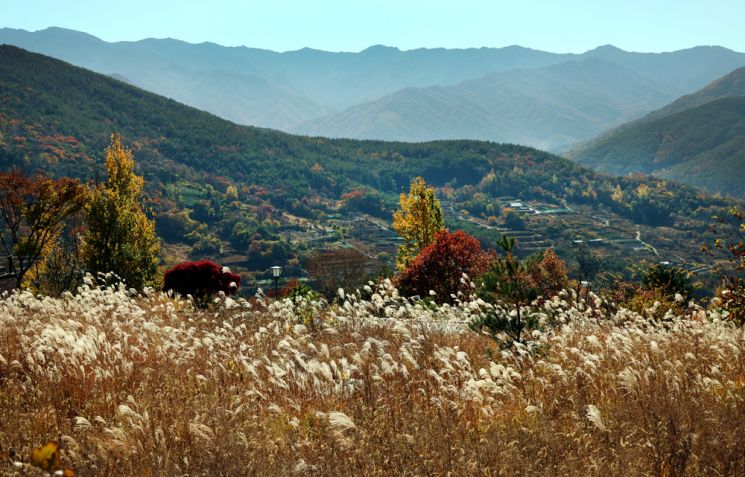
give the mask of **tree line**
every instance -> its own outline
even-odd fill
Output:
[[[4,222],[0,234],[0,245],[8,259],[7,268],[17,288],[25,287],[52,294],[76,289],[86,272],[94,274],[116,274],[115,278],[138,290],[159,284],[160,243],[155,231],[155,222],[145,208],[143,196],[144,178],[135,174],[133,152],[124,146],[119,135],[114,133],[105,152],[106,181],[86,184],[71,178],[52,179],[43,175],[27,177],[16,171],[0,173],[0,213]],[[507,315],[488,314],[472,327],[494,336],[509,336],[512,341],[522,341],[532,319],[521,312],[539,298],[545,300],[565,290],[574,289],[576,299],[588,298],[603,264],[603,258],[582,245],[573,252],[577,279],[570,281],[567,264],[550,249],[520,260],[515,253],[516,241],[504,235],[496,244],[498,251],[482,249],[479,241],[462,230],[451,232],[445,227],[442,209],[434,188],[418,176],[410,182],[409,191],[400,194],[398,208],[393,215],[392,227],[404,240],[397,252],[395,274],[388,272],[401,292],[436,304],[455,303],[475,295],[491,302],[508,303],[515,312]],[[681,269],[657,263],[644,271],[637,283],[617,281],[603,291],[612,302],[642,311],[655,303],[660,303],[662,311],[680,307],[692,298],[695,286],[689,273]],[[727,215],[717,218],[719,232],[730,233],[729,240],[719,239],[714,246],[730,253],[731,260],[716,299],[727,307],[732,318],[742,323],[745,291],[745,246],[743,212],[733,207]],[[331,297],[337,284],[347,288],[358,286],[373,273],[365,256],[357,251],[348,250],[342,253],[324,252],[309,259],[308,270],[321,291]],[[205,202],[204,215],[213,214],[215,207],[225,211],[225,205],[214,205],[214,196]],[[237,202],[238,190],[228,185],[224,196]],[[242,240],[238,221],[232,228],[237,241]],[[298,284],[299,289],[286,291],[295,296],[305,288]],[[257,214],[272,214],[270,206],[264,212],[258,207]],[[354,193],[349,199],[359,200],[363,195]]]
[[[144,179],[134,173],[134,159],[131,151],[123,146],[119,134],[114,134],[106,151],[105,163],[108,176],[103,184],[82,184],[78,179],[66,178],[54,179],[40,174],[29,178],[17,171],[0,173],[0,212],[3,222],[0,232],[0,245],[6,257],[6,268],[16,288],[29,288],[48,293],[57,294],[67,290],[75,290],[81,282],[85,271],[94,275],[113,272],[130,287],[137,289],[157,284],[160,244],[155,232],[154,220],[148,217],[144,209],[143,196]]]

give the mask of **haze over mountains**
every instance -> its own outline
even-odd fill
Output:
[[[224,47],[212,43],[192,44],[170,39],[109,43],[83,33],[57,28],[51,28],[36,32],[0,28],[0,43],[12,44],[94,70],[213,113],[238,123],[333,137],[419,140],[453,138],[470,138],[519,143],[551,149],[561,148],[655,109],[684,94],[689,93],[745,63],[745,55],[720,47],[700,47],[668,53],[630,53],[607,45],[581,54],[555,54],[516,46],[459,50],[437,49],[400,50],[377,45],[358,53],[336,53],[307,49],[282,53],[243,47]]]
[[[697,92],[680,98],[668,105],[642,118],[607,132],[597,138],[579,146],[569,153],[574,160],[602,171],[615,174],[643,173],[676,180],[705,188],[711,192],[717,192],[745,198],[745,67],[736,70],[713,82]]]
[[[592,58],[586,60],[561,63],[544,68],[511,70],[445,87],[408,88],[375,101],[352,107],[343,112],[301,125],[292,130],[303,134],[372,139],[415,141],[453,138],[482,139],[531,145],[544,149],[572,143],[580,137],[592,137],[612,125],[634,118],[669,101],[671,97],[669,90],[618,64]]]

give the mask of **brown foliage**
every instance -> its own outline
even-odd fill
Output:
[[[539,294],[545,298],[550,298],[556,295],[562,290],[567,289],[569,285],[569,281],[566,264],[553,250],[549,248],[543,252],[541,259],[533,263],[529,271],[530,277],[534,284],[539,290]]]

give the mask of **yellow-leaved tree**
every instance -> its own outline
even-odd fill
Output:
[[[134,174],[134,159],[131,151],[123,146],[119,134],[114,134],[106,151],[105,163],[108,173],[107,181],[92,192],[92,196],[86,208],[87,228],[83,246],[83,256],[87,270],[96,273],[114,272],[130,287],[140,290],[145,286],[157,284],[160,246],[159,240],[155,234],[155,223],[147,217],[143,209],[142,191],[144,183],[143,178]]]
[[[407,269],[409,265],[422,249],[435,242],[435,237],[437,232],[444,229],[444,221],[440,201],[436,198],[434,187],[428,186],[422,177],[417,177],[410,183],[410,190],[408,194],[404,193],[400,194],[400,209],[394,213],[393,222],[393,228],[404,240],[404,244],[399,247],[396,260],[397,268],[402,271]]]

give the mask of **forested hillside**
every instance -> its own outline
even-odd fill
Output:
[[[676,180],[705,188],[710,191],[739,197],[745,197],[745,68],[740,68],[717,80],[696,93],[683,97],[643,118],[607,132],[595,139],[577,147],[568,155],[580,163],[612,174],[625,174],[638,172]]]
[[[745,66],[734,70],[718,79],[713,81],[703,88],[690,94],[682,96],[668,105],[660,109],[649,114],[640,120],[645,122],[667,116],[693,108],[718,99],[741,96],[745,96]]]
[[[562,158],[527,147],[472,141],[442,141],[418,144],[309,138],[237,125],[110,78],[10,46],[0,47],[0,166],[99,180],[102,174],[101,157],[112,133],[118,131],[132,147],[158,221],[158,232],[171,244],[189,244],[194,255],[234,254],[236,262],[255,271],[275,261],[291,260],[303,251],[327,247],[329,236],[351,241],[351,225],[330,221],[351,213],[376,218],[387,225],[398,194],[418,174],[441,189],[449,228],[467,228],[489,245],[506,228],[502,224],[510,204],[519,203],[520,227],[524,244],[533,241],[565,247],[578,237],[593,236],[625,243],[634,242],[634,230],[641,230],[648,242],[656,237],[658,249],[686,257],[694,262],[701,238],[692,231],[705,231],[714,209],[728,205],[682,185],[640,176],[618,178],[597,174]],[[358,246],[379,257],[380,253],[361,236]],[[640,253],[631,248],[616,251],[627,261]],[[587,226],[599,217],[602,230]],[[651,226],[665,226],[664,232]]]
[[[377,100],[353,106],[341,112],[302,124],[292,130],[300,133],[336,137],[416,141],[453,138],[451,137],[515,142],[544,149],[560,148],[593,136],[610,127],[635,118],[669,101],[677,95],[669,89],[617,64],[593,58],[580,61],[573,61],[542,68],[512,70],[462,82],[451,86],[432,86],[424,88],[408,88]]]

